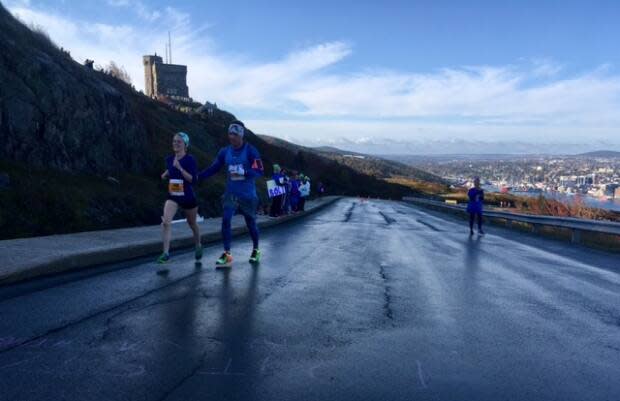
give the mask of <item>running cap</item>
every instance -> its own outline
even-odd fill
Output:
[[[234,122],[229,125],[228,130],[228,134],[231,134],[236,135],[243,138],[244,134],[244,126],[239,122]]]
[[[175,135],[178,135],[184,142],[187,148],[188,147],[189,147],[190,142],[190,138],[189,138],[188,134],[187,134],[183,132],[179,132]]]

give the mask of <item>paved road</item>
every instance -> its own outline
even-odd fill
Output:
[[[254,269],[244,261],[251,245],[246,237],[233,243],[238,262],[231,272],[215,271],[211,265],[221,250],[216,246],[207,249],[203,268],[195,267],[190,253],[176,254],[168,278],[155,275],[155,265],[144,260],[110,267],[98,273],[76,274],[0,289],[0,399],[5,400],[513,400],[619,400],[620,388],[620,267],[616,256],[492,228],[488,236],[469,238],[463,222],[398,203],[344,199],[313,216],[262,234],[263,263]]]

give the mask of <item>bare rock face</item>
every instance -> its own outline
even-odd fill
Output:
[[[78,64],[65,52],[55,47],[44,34],[31,31],[13,17],[0,5],[0,157],[39,167],[47,167],[63,170],[101,174],[117,172],[140,172],[148,168],[148,158],[143,151],[148,148],[148,135],[145,128],[136,117],[129,100],[110,84],[111,77]]]

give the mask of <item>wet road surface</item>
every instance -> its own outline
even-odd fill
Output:
[[[246,263],[252,245],[247,236],[233,241],[234,266],[231,271],[216,271],[212,264],[221,252],[219,245],[206,248],[202,269],[195,266],[192,252],[174,254],[168,277],[158,276],[150,258],[93,271],[61,276],[0,289],[0,400],[521,400],[619,400],[620,388],[620,265],[618,256],[491,227],[487,236],[469,238],[465,222],[395,202],[344,199],[320,212],[294,223],[265,231],[261,236],[262,262],[255,268]]]

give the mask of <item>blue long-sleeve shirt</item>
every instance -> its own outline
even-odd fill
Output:
[[[468,202],[467,211],[470,213],[481,213],[483,208],[484,195],[484,191],[482,189],[473,187],[468,192]]]
[[[230,145],[221,149],[211,166],[201,172],[198,176],[201,179],[207,178],[215,174],[220,171],[222,167],[226,167],[227,174],[226,189],[227,193],[243,198],[256,198],[255,179],[263,175],[264,171],[262,162],[258,150],[249,143],[245,143],[241,148],[235,149]],[[242,172],[242,174],[237,173]]]

